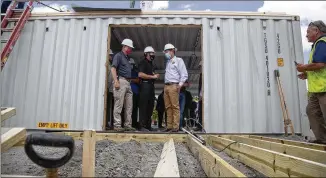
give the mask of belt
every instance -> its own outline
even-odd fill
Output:
[[[180,83],[172,82],[168,82],[164,84],[167,85],[175,85]]]
[[[154,82],[152,81],[143,80],[140,82],[150,84],[154,84]]]
[[[131,79],[119,76],[118,78],[121,79],[123,79],[129,82],[131,82]]]

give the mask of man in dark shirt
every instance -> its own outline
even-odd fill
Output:
[[[144,51],[144,55],[145,59],[140,62],[139,65],[139,78],[141,79],[139,105],[139,109],[140,123],[141,131],[147,131],[152,130],[151,125],[151,117],[153,112],[154,106],[155,91],[154,90],[154,80],[158,78],[160,74],[155,74],[155,72],[152,61],[153,61],[155,57],[155,53],[154,49],[150,46],[147,46]]]
[[[122,128],[121,113],[123,107],[124,109],[124,128],[127,130],[136,130],[131,127],[132,104],[132,90],[130,85],[132,65],[131,66],[130,61],[128,55],[132,52],[133,44],[132,40],[128,39],[124,39],[122,42],[123,48],[122,46],[122,51],[116,54],[113,59],[111,71],[114,83],[113,93],[114,97],[114,129],[119,131],[123,130]]]

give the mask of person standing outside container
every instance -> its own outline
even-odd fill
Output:
[[[129,57],[127,56],[131,54],[133,47],[134,49],[132,40],[128,39],[124,39],[121,44],[122,44],[122,50],[114,56],[111,69],[112,76],[114,83],[113,93],[114,97],[114,129],[118,131],[129,130],[136,130],[131,127],[132,105],[133,105],[132,101],[132,97],[133,93],[130,85],[131,79],[131,72],[132,68]],[[124,129],[122,129],[121,111],[124,106]]]
[[[178,50],[171,44],[166,44],[163,51],[166,59],[165,81],[164,92],[164,100],[166,109],[167,117],[167,127],[165,131],[179,132],[180,113],[179,100],[179,96],[180,90],[181,88],[188,78],[188,73],[185,65],[183,59],[175,56],[175,52]]]
[[[141,131],[150,131],[152,130],[151,125],[152,122],[151,117],[153,112],[154,106],[155,91],[154,84],[155,79],[159,79],[159,74],[155,74],[155,69],[153,65],[153,61],[155,58],[155,53],[154,49],[150,46],[149,46],[144,49],[144,60],[142,60],[139,64],[139,77],[141,80],[140,90],[139,109],[140,123]]]
[[[310,125],[313,132],[317,140],[312,140],[313,143],[326,144],[326,26],[323,22],[319,20],[310,23],[308,27],[306,36],[309,42],[313,43],[309,58],[308,64],[297,64],[297,72],[303,72],[298,75],[299,78],[304,80],[307,79],[308,81],[308,89],[309,95],[308,104],[306,110]]]
[[[138,129],[139,129],[138,115],[139,103],[139,89],[140,81],[138,75],[138,68],[136,64],[134,58],[133,60],[131,57],[130,62],[132,66],[131,78],[131,87],[133,94],[132,100],[133,100],[132,118],[132,127]]]
[[[108,75],[108,88],[107,105],[107,118],[106,129],[109,129],[113,127],[113,114],[114,106],[113,89],[113,80],[111,72],[111,70],[108,70],[109,74]],[[109,57],[107,62],[106,65],[107,68],[112,65],[112,61],[114,53],[113,53],[111,49],[110,49],[109,53]]]

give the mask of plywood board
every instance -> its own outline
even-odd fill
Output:
[[[174,143],[172,138],[167,142],[165,143],[162,151],[161,158],[158,164],[157,168],[155,172],[154,177],[180,177],[178,166],[177,158]]]

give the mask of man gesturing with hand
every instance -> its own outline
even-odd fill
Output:
[[[166,131],[178,132],[179,130],[180,111],[179,102],[179,96],[180,90],[184,83],[188,78],[188,75],[186,67],[184,63],[183,59],[175,56],[175,53],[177,49],[171,44],[166,44],[164,48],[164,52],[166,60],[165,80],[164,93],[164,100],[166,109],[167,117],[167,127]]]

